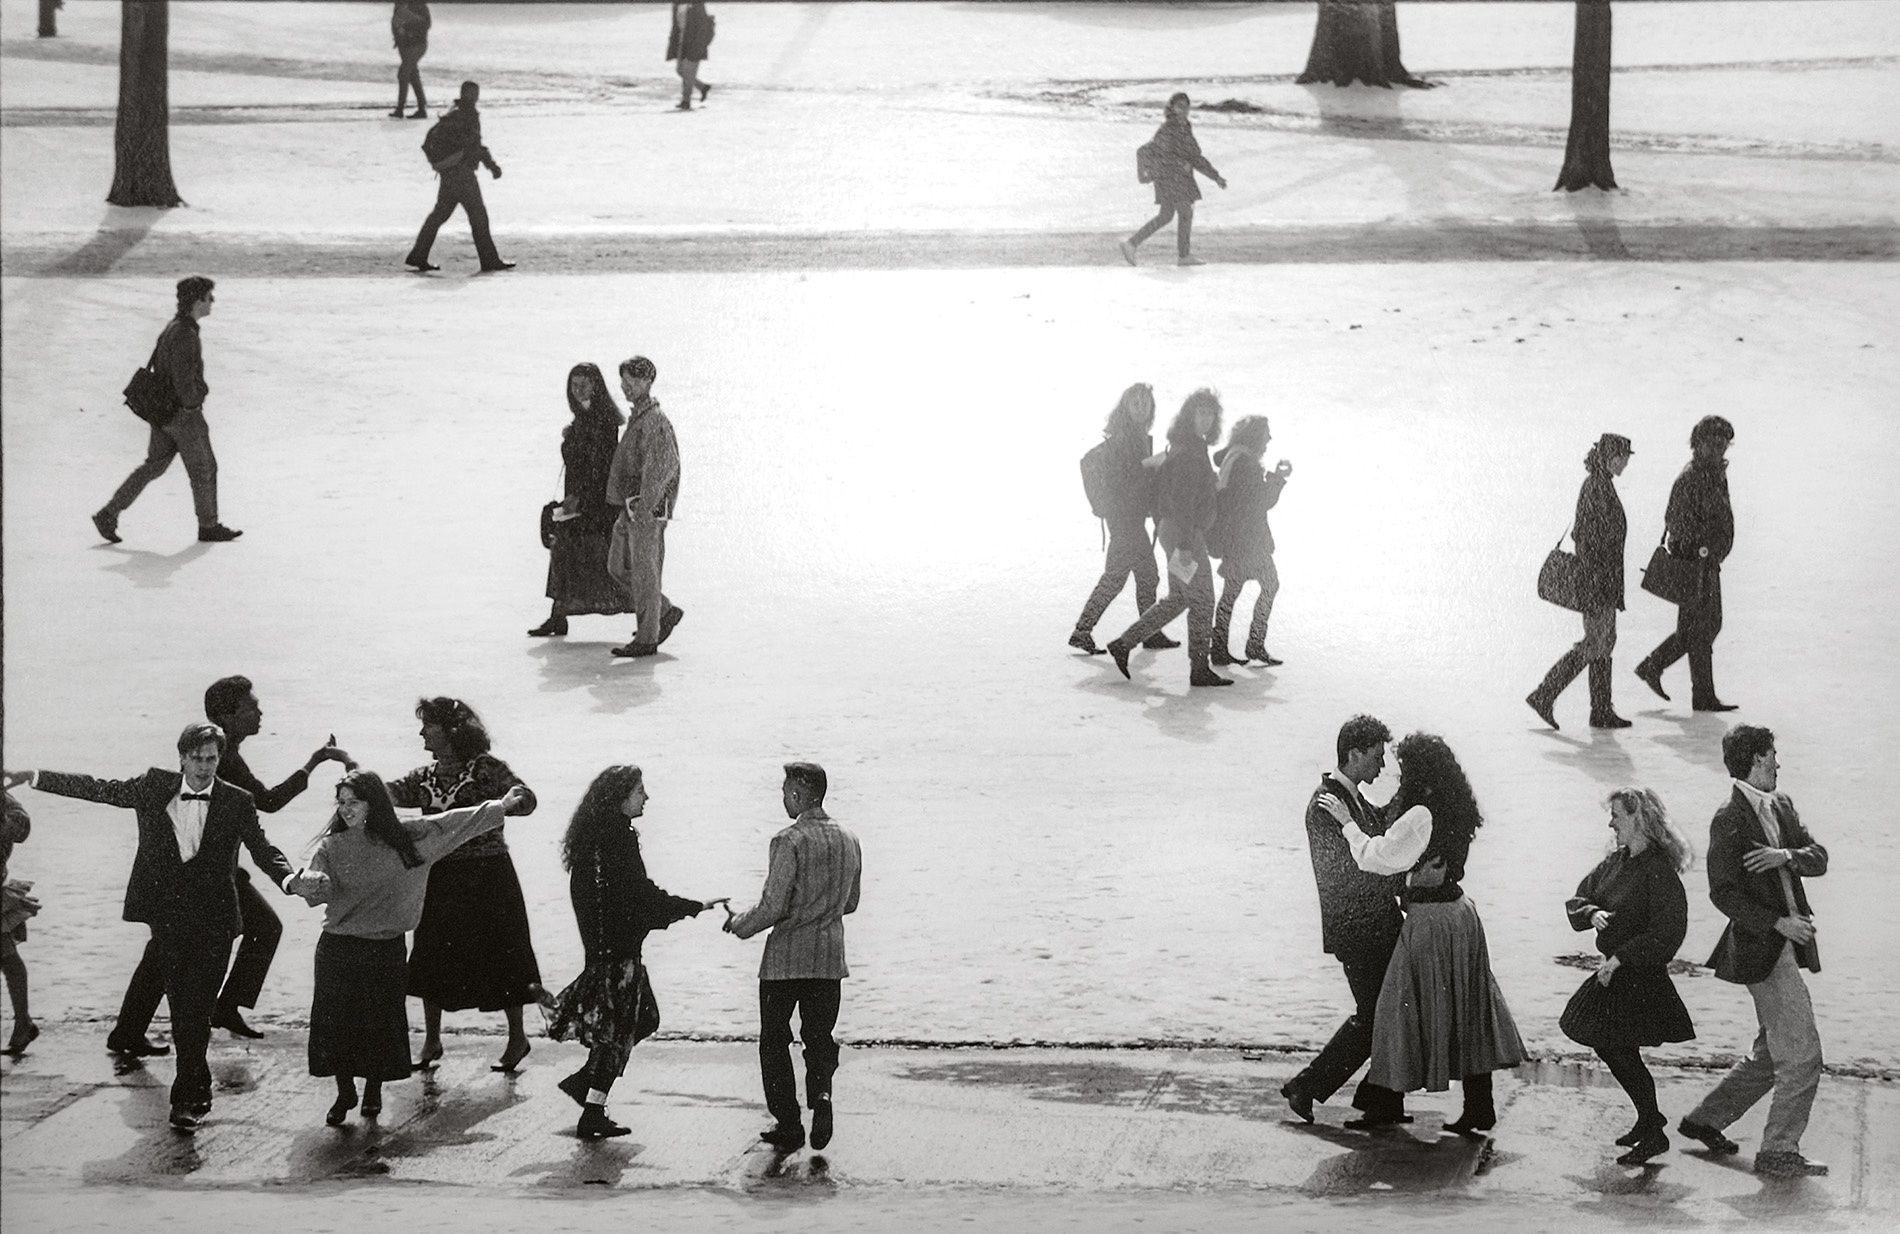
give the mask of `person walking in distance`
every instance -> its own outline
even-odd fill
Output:
[[[606,499],[608,476],[618,444],[623,418],[597,365],[585,362],[572,367],[566,382],[567,403],[572,419],[562,432],[563,501],[554,513],[553,536],[545,590],[552,604],[546,621],[528,631],[530,638],[567,635],[569,616],[580,614],[617,614],[634,611],[624,588],[608,572],[609,553],[618,507]]]
[[[1137,382],[1126,389],[1105,423],[1102,442],[1090,450],[1083,463],[1085,486],[1097,514],[1106,523],[1108,536],[1104,569],[1069,638],[1069,645],[1089,655],[1102,654],[1092,637],[1095,626],[1132,575],[1138,612],[1148,610],[1155,603],[1159,579],[1147,523],[1153,508],[1154,477],[1163,459],[1152,453],[1151,431],[1156,409],[1151,385]],[[1142,645],[1157,650],[1178,647],[1180,643],[1157,630]]]
[[[693,109],[692,97],[696,88],[702,103],[708,98],[712,85],[699,79],[700,66],[709,56],[709,44],[714,38],[715,20],[707,14],[703,0],[676,0],[673,4],[666,59],[676,62],[676,69],[681,81],[681,96],[675,110],[689,111]]]
[[[674,427],[650,392],[658,373],[653,361],[637,355],[619,365],[620,382],[629,406],[627,425],[609,467],[606,500],[619,510],[609,547],[608,568],[615,581],[630,593],[639,624],[629,643],[611,650],[616,657],[652,657],[682,619],[684,610],[672,604],[662,590],[666,525],[673,515],[679,488],[681,462]]]
[[[150,482],[167,471],[174,457],[181,457],[190,483],[200,542],[223,542],[236,539],[243,533],[220,524],[218,512],[217,466],[203,409],[209,390],[205,377],[199,322],[213,311],[214,281],[204,276],[191,276],[176,283],[177,312],[159,336],[151,361],[153,372],[169,383],[178,408],[167,422],[150,424],[147,458],[135,468],[103,507],[91,517],[98,534],[109,543],[119,543],[118,520]]]
[[[426,53],[432,20],[427,4],[414,0],[399,0],[394,5],[391,22],[394,46],[399,55],[398,82],[398,102],[390,117],[404,119],[408,91],[413,87],[417,107],[407,118],[422,119],[428,115],[423,85],[419,71],[419,61]]]
[[[242,742],[260,732],[262,715],[251,680],[239,675],[216,680],[204,693],[205,718],[225,732],[226,745],[218,767],[218,778],[248,792],[258,813],[276,814],[308,788],[310,773],[327,760],[354,767],[347,753],[329,742],[316,749],[302,766],[274,788],[265,786],[249,768],[240,751]],[[237,1037],[256,1039],[264,1035],[245,1021],[241,1009],[255,1008],[282,934],[282,922],[241,865],[234,868],[241,927],[238,950],[213,1006],[211,1025]],[[164,992],[164,971],[157,941],[149,943],[128,984],[114,1028],[107,1036],[107,1050],[132,1058],[166,1051],[148,1040],[147,1032]]]
[[[1166,555],[1169,589],[1166,595],[1139,615],[1138,620],[1106,647],[1122,675],[1128,676],[1128,658],[1134,646],[1155,633],[1184,610],[1188,613],[1191,686],[1229,686],[1233,681],[1215,674],[1209,665],[1214,599],[1206,537],[1216,518],[1216,475],[1208,461],[1208,450],[1220,436],[1222,408],[1217,395],[1204,387],[1190,395],[1169,427],[1167,460],[1162,465],[1156,506],[1158,540]]]
[[[1692,708],[1697,711],[1724,712],[1737,709],[1717,696],[1713,680],[1713,644],[1723,625],[1721,566],[1733,547],[1734,521],[1726,474],[1726,452],[1734,437],[1734,428],[1723,416],[1709,415],[1698,422],[1690,434],[1692,459],[1673,484],[1665,516],[1665,543],[1672,556],[1700,563],[1700,584],[1696,597],[1678,606],[1676,630],[1639,663],[1634,673],[1667,702],[1669,696],[1662,687],[1662,674],[1679,659],[1688,656],[1692,687]]]
[[[32,884],[24,880],[13,880],[8,877],[11,854],[15,845],[26,841],[32,829],[28,811],[7,791],[4,795],[4,815],[0,817],[0,975],[4,976],[14,1019],[7,1045],[2,1053],[15,1057],[21,1056],[41,1032],[30,1012],[28,972],[17,946],[27,938],[27,921],[41,910],[40,902],[31,895]]]
[[[1158,214],[1119,245],[1122,256],[1129,265],[1136,265],[1136,249],[1177,215],[1177,265],[1196,266],[1206,263],[1191,254],[1191,237],[1195,203],[1202,197],[1195,175],[1196,171],[1217,183],[1224,191],[1228,183],[1203,155],[1189,121],[1190,99],[1186,92],[1176,92],[1166,106],[1164,122],[1146,147]]]
[[[1360,787],[1376,779],[1384,768],[1390,729],[1375,717],[1360,714],[1344,722],[1336,738],[1336,768],[1323,776],[1306,809],[1305,822],[1322,918],[1322,949],[1340,962],[1356,1007],[1312,1062],[1283,1086],[1280,1092],[1296,1115],[1308,1123],[1314,1121],[1314,1104],[1326,1101],[1370,1059],[1379,993],[1404,920],[1398,902],[1404,876],[1369,873],[1359,868],[1335,818],[1322,807],[1322,800],[1337,802],[1365,834],[1378,835],[1386,830],[1378,808],[1365,800]],[[1351,1102],[1362,1114],[1347,1125],[1359,1129],[1407,1122],[1403,1094],[1366,1081],[1360,1083]]]
[[[125,896],[123,919],[147,924],[159,949],[177,1054],[177,1069],[170,1096],[172,1128],[193,1133],[212,1106],[212,1078],[207,1061],[211,1014],[233,940],[241,927],[234,874],[237,846],[246,846],[259,869],[286,894],[300,894],[304,885],[283,855],[265,836],[248,793],[216,777],[227,738],[217,726],[202,722],[187,725],[178,737],[179,771],[152,768],[137,777],[114,781],[52,771],[5,772],[5,788],[27,783],[40,791],[135,811],[139,840]]]
[[[1758,1174],[1785,1177],[1826,1175],[1829,1167],[1804,1157],[1799,1147],[1822,1074],[1822,1049],[1809,992],[1799,970],[1820,971],[1815,922],[1801,880],[1826,874],[1829,855],[1802,823],[1787,793],[1778,790],[1778,757],[1773,733],[1763,726],[1739,725],[1722,738],[1723,761],[1733,781],[1729,799],[1712,819],[1706,862],[1710,899],[1728,920],[1708,963],[1719,979],[1748,986],[1760,1026],[1751,1050],[1677,1127],[1718,1155],[1736,1153],[1739,1147],[1723,1131],[1772,1090],[1773,1096],[1753,1167]]]
[[[770,929],[760,967],[760,1062],[765,1101],[776,1122],[759,1137],[782,1151],[794,1151],[806,1142],[790,1055],[792,1013],[798,1011],[806,1072],[806,1103],[812,1112],[811,1143],[815,1150],[827,1147],[835,1130],[832,1083],[840,1055],[833,1034],[841,1006],[842,979],[848,976],[842,917],[855,911],[860,901],[861,853],[858,839],[831,819],[823,808],[829,778],[819,764],[800,761],[785,764],[781,803],[793,823],[772,837],[766,882],[758,904],[729,918],[724,928],[742,939]]]
[[[1631,722],[1616,714],[1612,700],[1611,656],[1616,640],[1616,613],[1624,607],[1624,556],[1628,523],[1613,481],[1622,474],[1634,452],[1629,437],[1604,432],[1585,456],[1587,475],[1578,497],[1571,534],[1582,569],[1583,637],[1553,665],[1542,682],[1525,701],[1553,731],[1559,727],[1554,714],[1554,702],[1576,677],[1587,670],[1591,728],[1628,728]]]
[[[1235,423],[1226,446],[1212,457],[1218,469],[1216,523],[1210,535],[1210,551],[1222,561],[1218,571],[1224,583],[1214,612],[1211,664],[1222,666],[1256,661],[1270,668],[1283,663],[1268,652],[1264,642],[1279,584],[1268,512],[1277,504],[1293,467],[1282,458],[1270,476],[1264,470],[1263,453],[1272,436],[1265,416],[1246,416]],[[1259,584],[1243,656],[1235,658],[1228,649],[1232,617],[1242,591],[1249,580]]]
[[[428,260],[437,232],[460,205],[466,214],[483,273],[514,269],[515,263],[500,259],[490,232],[489,219],[476,173],[479,166],[486,166],[495,180],[501,178],[502,170],[483,142],[477,104],[481,87],[474,81],[463,81],[457,102],[448,114],[439,119],[424,140],[424,150],[439,178],[437,203],[424,222],[404,263],[421,273],[441,268]]]

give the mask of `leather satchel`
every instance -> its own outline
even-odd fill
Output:
[[[156,348],[147,365],[136,370],[123,392],[125,404],[138,417],[155,426],[167,425],[176,415],[179,409],[176,392],[171,382],[155,370]]]
[[[1642,589],[1670,603],[1678,606],[1698,600],[1702,593],[1703,572],[1701,563],[1694,559],[1679,558],[1667,552],[1666,539],[1655,548],[1647,566],[1643,570]]]
[[[557,523],[554,516],[563,503],[559,500],[547,502],[541,509],[539,523],[540,540],[544,549],[552,549],[555,543]]]
[[[1562,536],[1547,556],[1538,576],[1537,593],[1540,599],[1571,611],[1582,612],[1586,606],[1583,599],[1586,570],[1581,560],[1576,554],[1562,550]]]

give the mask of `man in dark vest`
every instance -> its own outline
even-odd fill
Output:
[[[1671,556],[1699,561],[1702,570],[1699,595],[1678,607],[1676,630],[1637,665],[1634,673],[1665,701],[1669,698],[1662,685],[1662,674],[1686,654],[1692,683],[1692,708],[1698,711],[1725,712],[1737,709],[1716,696],[1712,666],[1713,644],[1723,625],[1721,566],[1733,547],[1735,526],[1726,475],[1725,453],[1735,435],[1730,421],[1712,414],[1699,421],[1691,432],[1692,459],[1673,484],[1665,515],[1666,544]]]
[[[439,229],[460,205],[466,214],[483,273],[512,269],[515,263],[504,261],[498,255],[490,231],[488,217],[476,173],[483,164],[497,180],[503,172],[482,141],[478,109],[479,85],[473,81],[464,81],[456,105],[439,122],[426,141],[432,166],[439,176],[438,200],[422,226],[406,263],[420,273],[440,269],[428,259]]]

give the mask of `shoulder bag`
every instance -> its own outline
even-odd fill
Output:
[[[1571,611],[1582,612],[1586,608],[1583,598],[1585,567],[1577,555],[1562,549],[1563,535],[1547,556],[1538,576],[1537,593],[1540,599]]]
[[[158,350],[156,345],[147,365],[136,370],[123,392],[125,404],[135,415],[156,427],[168,424],[175,416],[179,409],[176,392],[170,380],[156,371]]]
[[[1679,558],[1669,553],[1666,545],[1667,531],[1653,552],[1648,564],[1643,570],[1642,589],[1677,606],[1696,601],[1701,596],[1703,576],[1701,563],[1694,559]]]

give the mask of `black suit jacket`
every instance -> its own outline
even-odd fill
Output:
[[[1756,811],[1739,788],[1733,788],[1730,801],[1712,818],[1707,864],[1710,900],[1730,919],[1708,963],[1720,979],[1747,985],[1767,979],[1789,940],[1774,929],[1776,921],[1790,914],[1778,870],[1749,873],[1742,863],[1745,853],[1770,843]],[[1789,849],[1793,858],[1786,867],[1798,913],[1810,914],[1801,876],[1817,877],[1827,872],[1828,854],[1805,829],[1786,794],[1774,794],[1775,817],[1781,833],[1779,847]],[[1814,972],[1821,971],[1816,942],[1796,946],[1796,962]]]
[[[1357,867],[1340,826],[1318,803],[1327,794],[1342,799],[1362,831],[1380,835],[1386,828],[1375,807],[1347,791],[1329,775],[1323,777],[1306,810],[1305,821],[1321,911],[1323,951],[1337,956],[1391,948],[1404,922],[1397,898],[1405,877],[1370,874]]]
[[[168,805],[181,789],[182,773],[153,768],[138,777],[115,781],[49,771],[39,772],[36,787],[44,792],[134,810],[140,837],[125,895],[123,918],[164,929],[233,938],[242,931],[233,871],[240,842],[248,849],[256,866],[278,887],[294,871],[281,852],[266,839],[249,793],[222,780],[214,780],[199,849],[190,862],[182,859]]]

